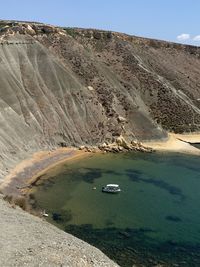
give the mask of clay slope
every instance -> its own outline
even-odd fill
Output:
[[[1,21],[0,26],[0,154],[1,159],[0,164],[1,176],[18,162],[34,151],[60,146],[77,146],[83,144],[98,145],[105,141],[111,142],[122,134],[127,140],[147,140],[167,137],[165,130],[178,132],[193,131],[199,130],[200,114],[199,92],[200,88],[200,52],[199,48],[134,37],[116,33],[93,30],[71,29],[63,29],[37,23]]]

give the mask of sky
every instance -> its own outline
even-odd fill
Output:
[[[0,0],[0,19],[26,20],[42,22],[59,26],[73,27],[92,28],[110,30],[127,33],[128,34],[176,42],[191,44],[200,46],[200,0],[81,0],[5,0]]]

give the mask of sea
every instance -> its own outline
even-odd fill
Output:
[[[34,209],[43,210],[49,215],[46,219],[51,223],[98,248],[121,266],[127,267],[132,266],[182,266],[195,267],[200,265],[200,157],[173,153],[131,153],[109,154],[93,154],[89,157],[69,162],[50,170],[38,181],[31,194],[31,203]],[[111,183],[118,184],[122,191],[117,194],[102,193],[102,187]]]

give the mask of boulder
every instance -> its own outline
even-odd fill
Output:
[[[138,142],[134,140],[132,140],[131,143],[133,146],[137,146]]]
[[[126,140],[125,140],[123,136],[119,136],[116,140],[116,143],[119,144],[117,145],[129,150],[132,149],[131,143],[130,145]]]
[[[89,91],[94,91],[94,88],[91,86],[89,86],[87,87]]]
[[[28,24],[26,28],[26,33],[32,36],[36,34],[35,30]]]
[[[85,148],[85,146],[83,145],[79,147],[79,150],[84,150]]]
[[[107,147],[107,144],[105,143],[102,144],[98,146],[99,149],[103,149]]]
[[[127,119],[121,116],[118,116],[117,120],[119,121],[117,122],[123,123],[127,122]]]

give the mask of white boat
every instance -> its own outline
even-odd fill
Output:
[[[114,184],[107,184],[106,186],[102,187],[102,192],[113,193],[119,193],[121,190],[119,186],[120,185]]]
[[[41,211],[41,213],[43,217],[47,217],[50,216],[46,213],[45,209],[42,213]]]

